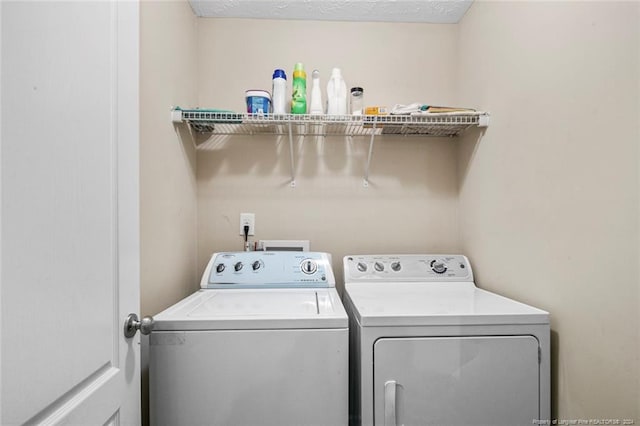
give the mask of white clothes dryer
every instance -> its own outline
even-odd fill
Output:
[[[329,254],[312,252],[226,252],[213,255],[203,275],[200,290],[157,315],[151,335],[149,359],[151,425],[344,425],[348,424],[348,319],[335,287],[335,281]]]
[[[548,420],[550,415],[550,334],[549,313],[475,287],[469,259],[460,255],[353,255],[344,257],[345,305],[350,318],[350,424],[361,425],[515,426],[536,424],[540,420]]]

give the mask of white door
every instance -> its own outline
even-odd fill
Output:
[[[479,426],[523,426],[533,424],[540,418],[538,340],[531,336],[477,336],[471,337],[393,338],[378,339],[374,346],[374,399],[375,425],[394,426],[398,425]]]
[[[139,336],[125,340],[122,329],[126,314],[139,311],[138,139],[138,4],[132,1],[42,2],[1,1],[0,5],[1,63],[1,119],[0,184],[1,374],[0,424],[77,424],[81,425],[140,424]]]

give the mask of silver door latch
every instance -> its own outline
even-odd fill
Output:
[[[150,334],[154,326],[154,319],[150,316],[144,316],[141,321],[135,313],[131,313],[126,317],[124,325],[124,334],[126,338],[133,338],[138,330],[144,335]]]

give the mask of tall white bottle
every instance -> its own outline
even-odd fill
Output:
[[[322,95],[320,84],[319,71],[315,69],[312,73],[312,83],[311,100],[309,114],[323,114],[324,112],[323,108]]]
[[[273,74],[272,81],[272,96],[273,114],[286,114],[286,74],[284,70],[280,69],[276,69]]]
[[[327,86],[327,115],[347,115],[347,86],[341,74],[341,70],[338,68],[333,68],[332,73]]]

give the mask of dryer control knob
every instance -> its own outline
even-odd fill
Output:
[[[356,266],[358,271],[362,272],[366,272],[367,270],[367,266],[366,264],[362,262],[358,262]]]
[[[433,260],[431,263],[432,270],[437,273],[441,274],[447,271],[447,268],[445,263],[446,262]]]
[[[397,262],[393,262],[391,265],[391,269],[396,272],[400,271],[401,269],[401,264],[398,260]]]
[[[374,269],[379,272],[385,271],[384,270],[384,264],[383,264],[380,262],[375,262],[374,265]]]
[[[243,266],[242,262],[237,262],[234,266],[234,268],[236,272],[240,271],[243,268],[244,264]]]
[[[223,263],[219,263],[216,267],[216,272],[218,273],[222,273],[225,269],[225,265]]]
[[[260,261],[256,260],[256,261],[252,263],[252,268],[254,271],[258,271],[256,270],[260,269],[261,265]]]

